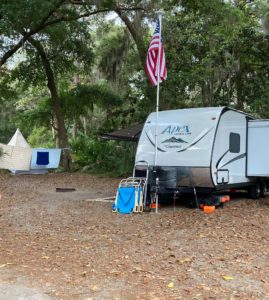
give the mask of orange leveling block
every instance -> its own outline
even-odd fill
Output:
[[[206,213],[211,213],[215,211],[215,206],[205,206],[207,205],[203,206],[203,211]]]
[[[155,209],[156,207],[156,203],[155,202],[150,204],[151,209]],[[158,208],[160,208],[160,204],[158,204]]]

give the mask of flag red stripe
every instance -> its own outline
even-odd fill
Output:
[[[166,79],[167,75],[166,63],[165,58],[164,48],[161,41],[159,40],[160,36],[159,32],[155,32],[152,38],[148,49],[146,63],[146,72],[150,80],[152,85],[157,85],[158,83],[158,53],[160,49],[160,54],[159,73],[159,82],[161,82]],[[157,31],[159,27],[157,27],[155,31]]]

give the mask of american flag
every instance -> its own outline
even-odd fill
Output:
[[[146,72],[150,80],[152,85],[157,85],[158,83],[158,52],[160,49],[160,78],[159,82],[161,82],[166,79],[167,75],[166,63],[165,58],[164,48],[163,47],[162,42],[160,39],[160,24],[159,19],[157,22],[155,31],[151,40],[149,48],[147,53],[146,66]]]

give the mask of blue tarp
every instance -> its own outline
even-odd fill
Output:
[[[37,151],[37,155],[36,164],[39,165],[43,165],[47,166],[49,163],[49,153],[48,151],[44,152]]]
[[[31,169],[55,169],[59,167],[61,153],[61,149],[56,149],[38,148],[37,148],[32,149]],[[44,162],[44,165],[39,164]],[[47,160],[46,161],[45,156],[47,156]],[[40,155],[42,159],[40,161]]]

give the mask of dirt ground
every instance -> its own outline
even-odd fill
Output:
[[[111,212],[111,202],[94,202],[86,200],[114,195],[120,179],[102,178],[86,174],[61,174],[14,176],[7,174],[0,174],[0,191],[2,195],[0,202],[0,300],[19,300],[78,299],[86,300],[95,299],[263,299],[269,299],[269,198],[261,200],[247,200],[237,196],[222,209],[218,209],[212,214],[206,214],[196,209],[191,210],[177,204],[175,214],[170,206],[162,207],[156,216],[155,212],[129,215],[121,215]],[[76,188],[75,192],[60,193],[55,191],[55,187],[66,188]]]

